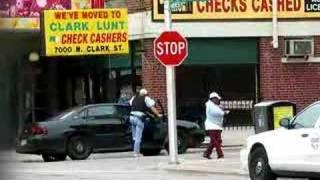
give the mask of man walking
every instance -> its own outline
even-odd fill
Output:
[[[216,92],[212,92],[209,96],[209,100],[206,103],[206,117],[205,126],[207,134],[210,136],[210,143],[203,155],[204,158],[211,159],[211,156],[213,148],[216,148],[217,155],[217,159],[224,158],[224,155],[222,149],[222,142],[221,135],[223,128],[223,121],[224,115],[228,112],[224,112],[219,106],[221,98]]]
[[[130,101],[131,109],[130,117],[130,121],[132,129],[132,136],[134,143],[134,156],[137,157],[141,156],[140,152],[140,148],[144,126],[144,119],[146,116],[146,114],[150,109],[156,116],[161,117],[161,115],[154,106],[155,106],[155,101],[148,96],[148,93],[146,89],[141,89],[138,95],[134,96]]]

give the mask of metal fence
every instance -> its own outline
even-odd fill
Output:
[[[227,101],[222,101],[221,104],[222,108],[226,110],[230,110],[230,113],[225,117],[224,126],[227,127],[240,127],[253,126],[252,111],[254,105],[254,101],[252,100],[231,100]]]
[[[229,110],[230,112],[229,114],[225,116],[224,125],[225,128],[236,128],[240,129],[241,128],[251,127],[255,124],[254,123],[252,116],[252,112],[255,101],[250,99],[248,100],[225,100],[221,101],[221,107],[225,110]],[[205,115],[205,110],[204,103],[198,103],[200,102],[204,102],[204,100],[199,100],[197,101],[193,100],[192,102],[190,101],[183,102],[178,109],[178,118],[181,119],[196,122],[201,126],[204,127]]]

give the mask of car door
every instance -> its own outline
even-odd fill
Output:
[[[319,163],[320,155],[319,138],[320,140],[319,128],[315,128],[316,124],[320,117],[320,103],[318,103],[310,106],[293,118],[291,122],[291,128],[287,130],[277,130],[270,149],[272,153],[270,155],[273,162],[272,163],[276,165],[276,167],[282,170],[294,171],[303,172],[312,172],[319,171],[320,169]]]
[[[118,114],[116,106],[112,105],[101,105],[97,106],[88,108],[87,123],[89,127],[95,134],[95,148],[102,150],[116,150],[124,148],[125,135],[126,127],[120,115]]]
[[[158,140],[165,138],[166,137],[161,137],[162,133],[161,135],[162,126],[161,122],[154,117],[147,117],[144,123],[143,139],[143,143],[146,144],[151,144]]]
[[[307,168],[307,170],[312,172],[316,172],[320,173],[320,117],[318,117],[318,119],[316,123],[311,125],[314,125],[314,128],[310,128],[310,131],[308,132],[309,136],[308,141],[308,147],[307,151],[303,160],[309,164],[308,167],[304,166],[301,168]]]
[[[122,123],[120,132],[119,136],[121,136],[119,143],[123,143],[122,144],[121,146],[128,150],[133,148],[131,147],[133,147],[131,125],[129,121],[130,110],[130,106],[126,105],[117,105],[117,116],[121,119]]]

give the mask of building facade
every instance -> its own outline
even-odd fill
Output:
[[[319,49],[320,21],[314,16],[311,20],[306,10],[295,17],[289,17],[291,9],[280,3],[279,18],[277,25],[279,44],[278,49],[272,46],[273,25],[270,10],[266,17],[261,20],[261,14],[255,15],[244,13],[243,17],[237,18],[230,18],[227,14],[217,17],[221,19],[206,19],[201,16],[188,15],[184,17],[181,12],[173,12],[173,30],[177,30],[189,40],[189,56],[182,66],[176,68],[176,79],[178,114],[183,112],[183,106],[191,105],[191,110],[204,104],[210,91],[216,91],[221,94],[224,99],[227,108],[236,110],[251,109],[254,102],[269,100],[288,100],[297,104],[298,110],[317,100],[320,92],[319,88]],[[129,1],[128,7],[132,13],[129,17],[135,20],[131,21],[130,32],[133,39],[144,39],[144,47],[146,51],[143,58],[142,73],[142,85],[151,91],[150,93],[165,102],[166,98],[165,70],[159,62],[153,57],[153,40],[164,30],[164,24],[156,18],[161,16],[155,12],[154,5],[144,2],[144,12],[134,5],[140,4],[134,1]],[[203,6],[212,10],[212,1],[209,1],[209,6]],[[302,7],[308,8],[306,3],[302,1]],[[319,12],[313,12],[313,15],[319,16]],[[191,8],[185,8],[180,11],[187,11]],[[236,119],[234,123],[241,121]],[[162,2],[158,1],[159,7]],[[304,51],[301,55],[299,51]],[[294,0],[293,4],[298,3]],[[196,9],[194,4],[193,11]]]

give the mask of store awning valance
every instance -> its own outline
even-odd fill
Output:
[[[108,55],[103,57],[104,65],[105,68],[116,69],[130,69],[131,67],[130,59],[129,55]],[[136,56],[134,59],[134,63],[135,67],[141,67],[141,56]]]
[[[205,65],[226,64],[258,64],[258,43],[256,38],[214,38],[210,39],[206,38],[190,38],[188,40],[189,48],[187,60],[182,64],[187,65]]]

